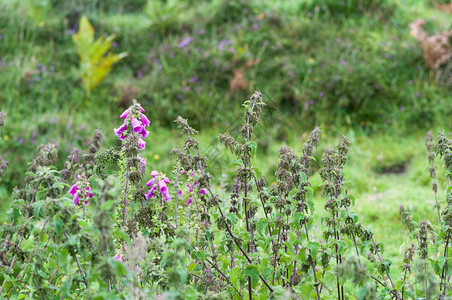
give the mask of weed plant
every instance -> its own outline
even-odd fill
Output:
[[[173,148],[174,168],[170,175],[155,170],[148,172],[147,161],[143,156],[155,140],[147,129],[150,124],[145,109],[136,101],[119,116],[123,123],[113,131],[122,146],[105,149],[101,147],[102,133],[96,130],[86,153],[74,148],[61,169],[54,166],[58,158],[59,143],[39,146],[20,187],[13,191],[6,221],[1,227],[0,250],[0,292],[3,298],[32,299],[76,298],[89,299],[155,299],[162,297],[173,299],[308,299],[445,299],[450,295],[452,204],[452,141],[441,131],[434,143],[431,132],[426,137],[430,175],[433,179],[433,190],[437,190],[434,167],[436,156],[443,160],[447,180],[446,199],[438,199],[433,212],[439,211],[438,219],[415,221],[404,206],[399,207],[402,221],[408,230],[407,245],[403,252],[401,273],[396,276],[391,271],[393,257],[385,257],[383,245],[352,209],[356,199],[348,192],[344,167],[348,159],[350,140],[342,135],[337,145],[324,151],[319,172],[322,182],[325,214],[320,219],[314,215],[313,188],[311,181],[315,149],[319,143],[320,128],[313,130],[298,152],[284,145],[280,150],[275,182],[271,185],[256,163],[258,142],[253,137],[266,105],[260,92],[255,92],[245,103],[240,136],[233,137],[230,133],[221,134],[218,139],[235,157],[230,164],[236,168],[234,178],[213,178],[206,154],[201,152],[196,136],[197,132],[186,119],[179,117],[175,121],[185,139],[184,144]],[[225,194],[217,187],[230,187]],[[4,114],[0,114],[0,124],[4,124]]]

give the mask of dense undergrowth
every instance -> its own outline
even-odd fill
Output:
[[[122,142],[122,146],[101,150],[102,132],[96,131],[86,154],[75,148],[68,157],[62,170],[53,167],[59,146],[55,143],[40,146],[21,187],[14,190],[6,223],[2,226],[1,249],[1,293],[5,298],[91,298],[100,299],[127,298],[146,299],[156,297],[188,299],[206,298],[261,299],[275,298],[360,299],[393,299],[444,298],[450,294],[450,244],[452,221],[450,210],[451,200],[452,141],[441,131],[435,142],[431,133],[427,133],[426,142],[434,193],[438,191],[435,163],[436,155],[443,160],[448,181],[445,200],[436,198],[437,220],[414,221],[408,210],[402,205],[400,211],[402,221],[408,230],[407,243],[402,250],[401,274],[391,273],[391,259],[385,257],[383,244],[375,240],[373,231],[362,222],[352,208],[356,200],[348,191],[344,172],[350,141],[343,135],[336,147],[325,149],[318,172],[322,180],[324,218],[314,218],[313,190],[310,183],[314,148],[319,144],[320,128],[313,130],[299,153],[286,146],[280,148],[275,183],[269,184],[261,170],[254,164],[257,147],[253,134],[265,105],[259,91],[243,104],[245,112],[239,137],[233,137],[228,133],[219,135],[219,139],[235,156],[231,163],[237,169],[231,181],[211,177],[207,157],[200,151],[195,130],[181,116],[175,121],[186,139],[184,144],[171,150],[175,164],[171,175],[154,170],[149,181],[146,159],[141,157],[152,138],[146,129],[150,124],[143,107],[136,102],[119,116],[125,121],[114,132]],[[229,185],[232,191],[227,195],[216,188],[218,183],[222,190]]]
[[[148,297],[159,295],[183,298],[255,297],[306,297],[363,299],[424,297],[436,298],[449,292],[449,263],[448,183],[449,173],[431,169],[445,162],[436,158],[428,168],[422,136],[429,129],[451,131],[450,63],[431,73],[424,60],[422,46],[410,33],[408,24],[419,18],[426,20],[424,28],[429,36],[450,29],[450,15],[437,9],[432,1],[399,0],[213,1],[185,0],[34,1],[0,0],[0,127],[0,174],[0,223],[4,223],[0,251],[3,297],[76,298]],[[136,129],[142,140],[119,134],[126,144],[111,133],[119,114],[131,105],[133,97],[139,99],[152,123],[147,129],[140,130],[148,122],[132,107],[136,121],[126,117],[127,130]],[[429,160],[437,154],[448,157],[447,136],[428,141]],[[262,112],[258,93],[244,106],[251,119],[237,119],[242,101],[255,90],[261,90],[266,104]],[[336,148],[330,148],[341,134],[346,134],[352,146],[343,137]],[[253,122],[257,107],[262,117],[258,127]],[[177,136],[175,118],[186,134]],[[242,133],[243,123],[249,123],[250,135]],[[343,188],[331,187],[331,180],[339,182]],[[318,124],[322,130],[308,135]],[[229,132],[217,139],[217,133]],[[168,155],[175,144],[179,148]],[[357,199],[347,196],[351,190]]]

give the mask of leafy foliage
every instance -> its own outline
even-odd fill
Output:
[[[73,35],[74,42],[77,48],[77,52],[80,58],[80,76],[82,80],[83,86],[86,92],[90,93],[110,71],[113,65],[128,55],[127,53],[113,54],[108,52],[111,48],[115,36],[111,35],[107,37],[102,36],[95,40],[94,39],[94,30],[86,16],[82,16],[80,20],[78,32]]]
[[[101,132],[96,130],[86,154],[74,148],[61,171],[53,165],[58,158],[59,144],[40,145],[24,179],[24,185],[13,192],[6,222],[2,227],[0,242],[1,296],[7,298],[65,298],[102,299],[149,298],[163,295],[170,298],[197,299],[231,298],[235,299],[292,298],[301,299],[307,295],[317,299],[400,299],[417,297],[436,298],[450,294],[450,250],[452,219],[452,189],[450,185],[452,161],[452,141],[441,131],[434,145],[431,133],[426,137],[431,169],[434,164],[433,149],[443,159],[449,184],[445,201],[439,201],[441,216],[435,225],[424,219],[417,225],[403,205],[399,211],[410,233],[407,238],[412,246],[405,248],[402,270],[399,281],[394,279],[391,260],[384,257],[384,245],[375,240],[373,232],[362,224],[352,209],[355,199],[348,191],[343,167],[346,163],[350,142],[344,135],[336,146],[325,150],[319,172],[323,182],[325,216],[319,220],[314,217],[313,188],[310,182],[314,148],[319,144],[320,130],[315,127],[299,154],[285,145],[280,150],[275,183],[270,185],[254,162],[259,144],[252,139],[265,106],[261,92],[255,92],[244,104],[243,126],[237,139],[227,133],[219,136],[220,141],[236,156],[232,164],[237,170],[227,195],[219,193],[215,186],[216,179],[210,174],[207,158],[201,151],[195,136],[198,132],[181,116],[175,121],[187,141],[171,151],[177,161],[170,176],[154,170],[146,184],[142,181],[146,175],[146,160],[139,155],[145,150],[146,127],[150,124],[141,105],[134,100],[133,105],[122,114],[123,124],[113,131],[122,142],[119,148],[101,150]]]

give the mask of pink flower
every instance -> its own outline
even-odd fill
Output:
[[[170,197],[168,189],[167,188],[165,193],[163,193],[165,201],[167,202],[171,200],[171,197]]]
[[[163,177],[161,180],[159,176],[159,180],[155,177],[159,175],[159,172],[155,170],[151,172],[152,178],[146,184],[146,185],[151,187],[147,194],[145,194],[146,199],[148,199],[148,200],[155,195],[154,192],[158,189],[159,192],[163,195],[166,202],[170,200],[171,200],[171,196],[170,196],[168,187],[165,185],[171,181],[166,177]],[[157,187],[155,185],[157,179]]]
[[[74,195],[78,189],[78,186],[79,185],[75,184],[70,188],[69,192],[73,197]]]
[[[199,192],[199,194],[204,195],[208,194],[207,193],[207,190],[204,188],[202,188]]]
[[[143,150],[144,150],[146,143],[145,141],[140,138],[138,140],[138,146],[140,151]]]
[[[146,165],[146,160],[148,159],[140,157],[139,156],[140,162],[140,163],[144,165],[145,167]]]
[[[115,135],[120,138],[123,134],[123,133],[127,128],[126,122],[124,122],[119,128],[115,129],[114,130]]]
[[[130,110],[131,109],[126,109],[120,116],[121,119],[124,119],[128,117]]]
[[[91,188],[89,185],[86,189],[88,192],[88,197],[91,198],[92,198],[94,194],[92,193]]]
[[[74,195],[73,202],[75,205],[78,205],[79,201],[79,194],[77,191]]]
[[[149,120],[145,115],[141,113],[141,122],[144,126],[148,126],[150,125],[150,121]]]
[[[180,190],[177,194],[177,196],[181,196],[182,195],[182,191]]]
[[[139,105],[137,105],[141,112],[143,113],[146,111],[140,106],[142,105],[137,104]]]
[[[73,203],[76,205],[78,205],[80,200],[80,196],[84,198],[85,202],[84,203],[85,205],[89,204],[89,203],[88,199],[93,197],[94,195],[92,192],[88,182],[86,181],[87,186],[85,188],[85,193],[81,193],[80,189],[79,188],[79,184],[77,183],[72,186],[69,191],[69,194],[73,196]],[[81,179],[81,177],[79,173],[77,176],[77,177],[80,181]]]
[[[153,178],[149,180],[146,184],[148,186],[153,186],[155,182],[155,177],[153,177]]]
[[[134,132],[138,132],[139,133],[144,129],[140,122],[134,117],[132,117],[131,124]]]
[[[164,187],[166,187],[166,185],[164,181],[165,180],[159,180],[158,183],[158,187],[160,190]]]
[[[153,185],[148,192],[149,193],[145,194],[145,198],[148,200],[153,197],[154,197],[154,194],[155,188]]]
[[[116,254],[114,257],[114,259],[118,261],[123,262],[123,259],[121,255],[120,254]]]
[[[150,132],[146,130],[145,129],[143,126],[140,133],[143,139],[147,137],[148,135],[149,137]]]
[[[189,197],[187,203],[186,201],[186,205],[188,205],[192,203],[192,199],[193,198]]]

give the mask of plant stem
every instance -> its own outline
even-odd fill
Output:
[[[123,200],[122,216],[123,222],[123,226],[125,227],[127,203],[128,186],[129,177],[128,173],[129,169],[129,162],[127,158],[126,165],[126,173],[125,184]]]
[[[88,283],[84,273],[82,269],[78,259],[75,253],[72,253],[72,255],[77,264],[79,271],[80,272],[86,287],[87,290],[88,288]],[[65,235],[67,240],[69,241],[69,237],[67,233],[65,231],[64,234]]]
[[[391,284],[392,288],[394,291],[395,295],[397,299],[401,299],[400,298],[395,287],[391,278],[388,271],[386,269],[386,273]],[[380,262],[382,265],[382,260],[380,255],[376,244],[374,240],[373,236],[371,236],[372,241],[377,255]]]

